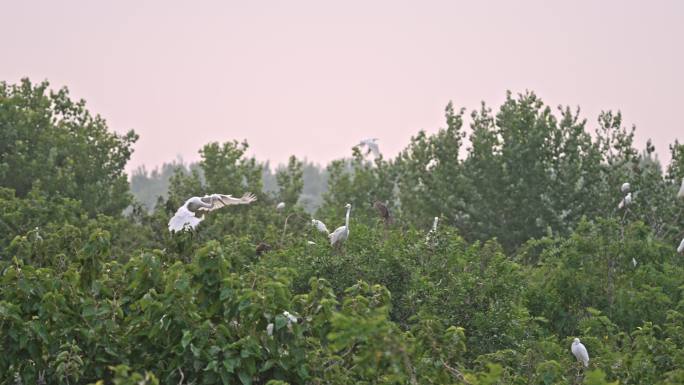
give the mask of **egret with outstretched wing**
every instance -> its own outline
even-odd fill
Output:
[[[368,139],[364,139],[357,145],[361,147],[365,146],[369,149],[368,150],[367,154],[371,152],[373,153],[374,157],[377,157],[376,158],[380,156],[379,147],[377,143],[378,139],[376,138],[370,138]]]
[[[204,218],[203,213],[199,218],[196,214],[201,211],[212,211],[229,205],[248,204],[255,201],[256,197],[250,193],[246,193],[240,198],[235,198],[230,195],[216,194],[206,195],[202,197],[191,197],[179,208],[175,214],[169,221],[168,225],[169,231],[180,231],[187,228],[194,229]]]

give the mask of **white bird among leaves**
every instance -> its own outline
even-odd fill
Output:
[[[632,195],[630,191],[622,200],[621,200],[618,206],[618,209],[622,209],[628,206],[632,203]]]
[[[276,210],[280,212],[283,211],[286,205],[285,202],[279,202],[276,206]]]
[[[677,196],[677,198],[682,199],[684,199],[684,178],[682,178],[682,182],[679,190]]]
[[[311,222],[313,227],[320,232],[325,234],[325,235],[329,236],[329,231],[326,226],[322,221],[316,219],[312,219],[312,221]]]
[[[175,214],[169,221],[168,225],[169,231],[180,231],[187,228],[193,229],[204,219],[204,215],[196,216],[197,211],[212,211],[225,206],[243,204],[248,204],[256,201],[256,197],[251,193],[246,193],[240,198],[235,198],[230,195],[216,194],[206,195],[202,197],[194,197],[190,198],[179,208]]]
[[[683,238],[678,247],[677,250],[678,253],[684,253],[684,238]]]
[[[370,139],[365,139],[361,141],[358,145],[360,147],[364,147],[365,145],[368,149],[367,154],[371,152],[373,153],[374,157],[377,157],[376,158],[380,156],[379,147],[377,143],[378,139],[376,138],[368,138]]]
[[[588,367],[589,359],[589,355],[587,350],[585,346],[581,343],[579,338],[574,338],[571,348],[571,351],[578,361],[582,362],[585,367]]]
[[[346,213],[345,225],[337,228],[334,232],[329,235],[331,246],[335,246],[339,245],[343,243],[348,239],[349,233],[349,220],[350,216],[351,204],[347,203],[345,206],[347,210]]]
[[[626,182],[622,184],[621,188],[621,192],[624,193],[628,193],[630,190],[630,184]]]

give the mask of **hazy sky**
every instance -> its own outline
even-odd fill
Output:
[[[34,81],[49,80],[53,87],[68,86],[73,97],[86,99],[89,109],[104,116],[112,129],[122,132],[132,129],[141,135],[128,170],[142,164],[153,167],[180,155],[186,160],[197,160],[199,147],[208,142],[247,139],[256,158],[284,162],[290,154],[324,163],[350,154],[350,148],[364,137],[379,137],[382,153],[393,157],[420,128],[432,132],[444,125],[443,108],[449,100],[472,111],[482,100],[496,107],[505,99],[505,91],[534,90],[547,104],[581,106],[593,132],[599,110],[620,108],[627,124],[637,125],[637,146],[642,149],[647,138],[652,137],[661,158],[669,159],[666,146],[676,138],[684,139],[684,128],[680,111],[684,103],[684,1],[372,1],[91,1],[21,1],[0,2],[0,80],[15,82],[26,75]]]

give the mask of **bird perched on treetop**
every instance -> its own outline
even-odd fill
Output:
[[[202,197],[191,197],[179,208],[175,214],[169,221],[168,225],[169,231],[180,231],[186,228],[194,229],[204,218],[203,214],[199,217],[195,216],[198,211],[211,211],[225,206],[243,204],[248,204],[256,201],[256,197],[251,193],[246,193],[240,198],[235,198],[230,195],[216,194],[206,195]]]
[[[345,225],[337,228],[334,232],[329,235],[331,246],[336,246],[341,244],[347,240],[349,235],[349,220],[350,216],[351,204],[347,203],[345,206],[347,210],[345,220]]]
[[[386,205],[380,201],[375,201],[374,206],[377,211],[385,224],[385,225],[389,225],[390,224],[392,220],[390,212]]]
[[[318,230],[318,231],[327,235],[329,235],[329,232],[325,224],[321,221],[316,219],[312,219],[312,226]]]
[[[280,212],[283,211],[286,205],[285,202],[279,202],[276,206],[276,210]]]
[[[581,343],[579,338],[574,338],[574,340],[571,347],[571,351],[578,361],[581,361],[585,367],[588,367],[589,359],[589,355],[587,350],[583,344]]]
[[[628,206],[632,203],[632,196],[631,192],[630,192],[621,200],[618,206],[618,209],[620,209],[624,208]]]

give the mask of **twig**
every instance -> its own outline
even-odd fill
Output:
[[[455,377],[462,382],[467,385],[471,385],[465,378],[463,374],[457,369],[449,366],[446,363],[442,358],[441,361],[444,367]]]

